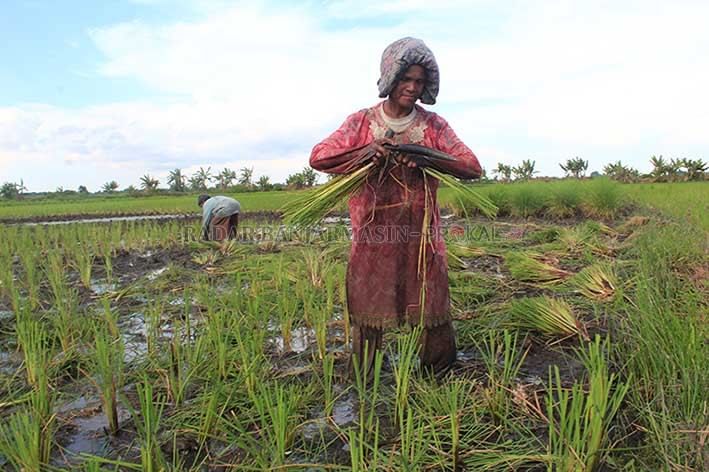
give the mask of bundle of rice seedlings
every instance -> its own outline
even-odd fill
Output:
[[[611,265],[607,263],[598,263],[585,268],[574,277],[572,281],[578,292],[590,299],[601,301],[611,300],[615,294],[618,281],[614,271]]]
[[[375,171],[374,164],[369,163],[349,174],[337,176],[324,185],[289,202],[282,209],[285,223],[289,225],[302,226],[311,226],[316,224],[329,212],[345,201],[366,181],[367,177]],[[472,207],[478,210],[484,215],[492,218],[496,215],[497,207],[488,199],[453,177],[443,173],[431,167],[420,167],[424,175],[434,177],[452,189],[462,208]]]
[[[312,226],[319,222],[326,214],[345,200],[360,187],[374,167],[374,163],[370,163],[349,174],[336,176],[324,185],[304,194],[300,197],[292,200],[283,207],[284,222],[289,225],[300,226]]]
[[[425,172],[424,173],[437,179],[442,183],[453,189],[455,195],[463,208],[473,207],[489,218],[494,218],[497,214],[498,208],[491,200],[475,191],[469,186],[464,184],[454,177],[446,174],[431,167],[425,167],[421,169]]]
[[[451,253],[460,258],[466,257],[467,258],[471,258],[483,256],[487,254],[486,250],[481,247],[477,247],[456,243],[452,243],[447,245],[449,255]]]
[[[564,336],[579,335],[585,340],[590,340],[585,327],[574,315],[570,306],[564,300],[543,296],[541,297],[530,297],[517,300],[512,303],[510,314],[510,322],[515,327],[537,331],[547,336]]]
[[[572,275],[572,273],[556,267],[545,261],[541,255],[532,253],[520,252],[511,252],[505,255],[505,262],[512,276],[518,280],[529,283],[543,285],[552,285],[560,282]]]
[[[447,261],[449,269],[458,270],[465,270],[468,266],[466,262],[452,251],[447,251]]]

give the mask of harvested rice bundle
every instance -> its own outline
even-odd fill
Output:
[[[543,296],[525,298],[514,301],[511,308],[511,323],[515,327],[537,331],[548,336],[564,336],[579,335],[585,340],[590,340],[585,327],[574,315],[570,306],[564,300]]]
[[[559,268],[551,264],[551,260],[535,253],[517,252],[511,252],[505,255],[505,262],[512,276],[516,279],[524,282],[541,285],[550,285],[559,283],[572,275],[572,273]]]
[[[447,245],[449,252],[460,258],[471,258],[483,256],[487,254],[487,252],[484,248],[471,246],[458,243],[451,243]]]
[[[606,263],[597,263],[585,268],[572,279],[572,283],[578,292],[590,299],[601,301],[606,301],[612,299],[615,295],[618,282],[615,272],[610,264]]]

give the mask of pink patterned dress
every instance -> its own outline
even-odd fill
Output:
[[[347,294],[350,317],[353,323],[374,328],[386,328],[404,323],[423,324],[427,329],[450,322],[450,307],[445,243],[440,230],[440,218],[437,196],[438,180],[423,175],[423,170],[389,162],[383,172],[375,171],[349,201],[353,238],[347,274]],[[359,155],[373,140],[384,137],[389,127],[382,114],[382,103],[350,115],[338,130],[313,148],[309,164],[316,170],[334,174],[346,172],[348,163]],[[417,106],[412,122],[392,138],[393,142],[418,144],[444,152],[456,158],[456,163],[445,163],[445,172],[463,179],[477,178],[481,173],[481,167],[475,155],[456,135],[447,122],[436,114]],[[423,252],[425,267],[419,265],[422,227],[427,202],[430,213],[430,236]]]

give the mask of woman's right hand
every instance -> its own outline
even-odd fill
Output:
[[[386,158],[390,155],[390,151],[384,147],[384,144],[395,144],[392,140],[388,138],[381,138],[373,141],[366,148],[366,152],[371,153],[372,155],[372,161],[376,167],[382,165],[386,162]]]

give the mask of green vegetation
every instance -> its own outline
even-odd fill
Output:
[[[191,470],[225,467],[241,470],[705,470],[709,382],[706,314],[707,220],[699,211],[707,200],[707,183],[634,184],[576,181],[475,185],[473,189],[507,205],[509,218],[446,219],[453,317],[458,335],[459,360],[451,374],[438,380],[417,368],[418,330],[403,328],[385,335],[386,355],[377,354],[370,373],[348,363],[349,323],[343,284],[349,244],[343,223],[333,223],[321,231],[289,228],[247,217],[240,228],[242,240],[220,244],[195,241],[199,222],[192,220],[144,221],[49,226],[0,226],[0,414],[0,466],[28,470],[56,469]],[[106,197],[96,203],[141,204],[143,211],[165,211],[177,201],[193,213],[194,196]],[[245,206],[280,208],[290,192],[265,192],[237,195]],[[441,189],[440,200],[451,207],[457,202],[449,188]],[[13,209],[42,207],[28,200],[7,206]],[[542,207],[530,204],[541,195]]]

